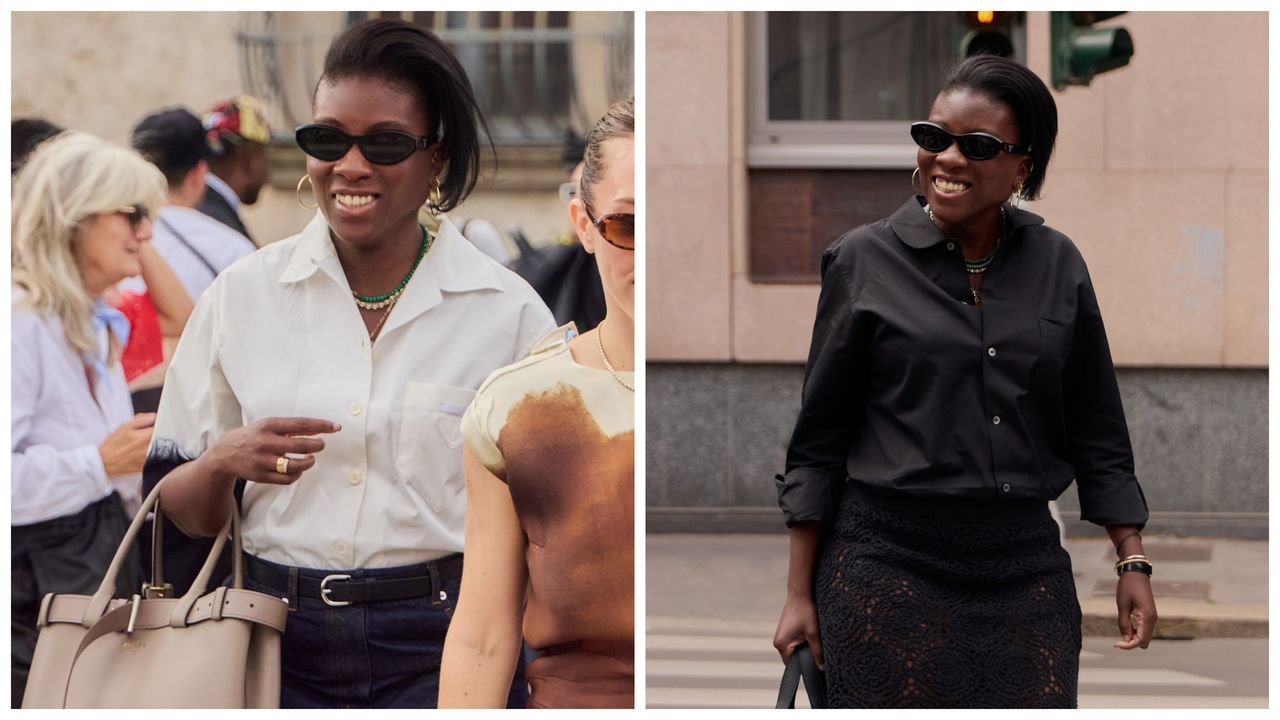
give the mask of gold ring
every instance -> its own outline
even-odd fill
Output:
[[[276,466],[276,471],[281,474],[288,474],[289,457],[284,456],[277,457]]]

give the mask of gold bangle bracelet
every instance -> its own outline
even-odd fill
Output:
[[[1121,562],[1128,562],[1131,560],[1152,560],[1145,555],[1131,555],[1115,561],[1118,566]]]

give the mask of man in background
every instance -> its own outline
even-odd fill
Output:
[[[574,322],[579,332],[585,332],[597,326],[605,314],[604,293],[594,257],[583,248],[575,230],[566,231],[542,247],[534,248],[517,228],[513,233],[513,240],[521,254],[507,265],[528,282],[550,308],[557,323]],[[560,200],[567,204],[576,196],[583,166],[585,139],[570,130],[567,134],[562,158],[570,179],[560,187]]]
[[[253,205],[257,200],[261,189],[270,176],[267,146],[270,141],[270,131],[257,100],[246,94],[215,104],[203,116],[203,126],[210,151],[206,181],[208,188],[196,209],[228,226],[253,241],[239,214],[240,204]]]
[[[236,260],[254,251],[256,247],[247,237],[195,208],[210,192],[206,192],[206,183],[210,182],[209,148],[206,142],[206,133],[201,121],[186,109],[172,108],[151,114],[140,121],[133,130],[131,141],[133,147],[160,169],[168,183],[168,204],[155,213],[152,243],[176,274],[194,303],[217,275]]]
[[[43,141],[53,137],[62,132],[62,128],[42,118],[31,117],[14,119],[11,124],[11,174],[16,173],[28,155]]]

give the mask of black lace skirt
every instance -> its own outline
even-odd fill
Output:
[[[851,481],[842,496],[837,522],[824,539],[815,575],[815,592],[831,707],[992,708],[1072,708],[1076,706],[1082,619],[1068,553],[1061,546],[1058,528],[1043,501],[924,499],[871,489]]]

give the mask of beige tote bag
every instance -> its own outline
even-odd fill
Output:
[[[284,599],[243,588],[239,515],[234,509],[188,593],[180,598],[167,597],[161,574],[161,537],[153,543],[153,583],[129,599],[113,598],[117,575],[150,509],[156,508],[156,535],[162,525],[158,501],[161,483],[151,492],[133,520],[97,592],[92,596],[50,593],[43,598],[38,618],[39,633],[22,708],[278,708],[280,683],[280,641],[289,609]],[[205,593],[214,567],[230,534],[234,544],[234,584]]]

